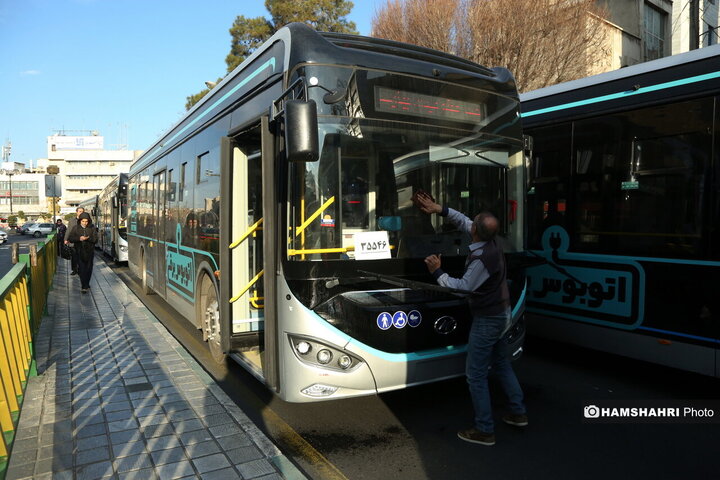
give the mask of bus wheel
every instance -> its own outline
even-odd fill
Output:
[[[203,326],[203,338],[207,340],[210,352],[216,363],[221,364],[225,362],[226,356],[222,350],[220,315],[219,305],[217,292],[214,283],[205,277],[202,284],[201,295],[201,310]]]

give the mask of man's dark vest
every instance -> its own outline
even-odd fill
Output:
[[[506,278],[506,268],[504,254],[500,246],[499,246],[494,239],[489,241],[481,248],[482,252],[479,255],[471,254],[468,259],[468,264],[475,260],[479,260],[482,262],[489,274],[489,278],[474,291],[478,294],[469,296],[469,301],[470,307],[474,315],[502,315],[510,305],[510,298]]]

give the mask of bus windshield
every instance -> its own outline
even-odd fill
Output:
[[[508,177],[517,155],[521,155],[519,144],[509,139],[464,130],[412,123],[342,117],[320,117],[320,161],[291,165],[291,171],[288,260],[295,261],[356,260],[418,258],[434,253],[446,255],[466,255],[470,236],[459,231],[442,216],[424,214],[413,203],[413,195],[420,191],[428,192],[439,204],[449,206],[471,217],[484,210],[494,213],[503,225],[502,235],[507,237],[511,230],[508,203],[519,197]]]

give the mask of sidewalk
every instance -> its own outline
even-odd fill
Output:
[[[44,318],[35,342],[38,376],[29,380],[6,480],[30,479],[207,479],[230,480],[235,479],[292,480],[305,478],[295,467],[226,395],[106,264],[96,259],[90,293],[81,295],[79,278],[69,275],[68,262],[60,261],[48,302],[49,316]]]

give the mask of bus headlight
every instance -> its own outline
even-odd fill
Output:
[[[288,335],[292,349],[296,357],[304,363],[312,366],[330,369],[344,372],[351,371],[364,361],[342,349],[342,348],[311,337],[303,336]],[[310,355],[311,352],[318,352],[314,355]]]
[[[323,349],[318,352],[317,357],[318,362],[323,365],[327,364],[331,361],[333,356],[331,351],[327,349]]]
[[[311,345],[307,342],[305,341],[299,341],[295,346],[297,352],[303,355],[307,354],[311,349]]]
[[[128,251],[128,247],[124,245],[120,246],[120,251],[122,252],[126,252]]]
[[[338,365],[344,370],[348,369],[352,364],[352,358],[347,355],[342,355],[338,360]]]

